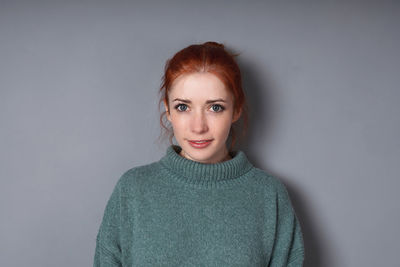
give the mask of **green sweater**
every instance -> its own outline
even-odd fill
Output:
[[[292,206],[286,188],[278,179],[255,167],[250,163],[243,151],[239,150],[231,153],[232,159],[214,164],[205,164],[187,159],[179,155],[181,147],[174,145],[168,147],[167,152],[160,160],[147,165],[135,167],[125,172],[118,181],[107,203],[102,221],[97,235],[94,259],[94,266],[265,266],[302,266],[304,258],[304,248],[301,227]]]

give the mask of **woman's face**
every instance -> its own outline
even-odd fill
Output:
[[[193,73],[179,76],[174,82],[169,93],[169,108],[164,102],[167,113],[167,118],[171,122],[176,140],[182,149],[181,155],[192,160],[204,163],[215,163],[223,161],[226,157],[228,153],[226,143],[232,123],[239,119],[240,113],[234,114],[233,109],[234,105],[232,96],[220,79],[212,73]],[[192,142],[195,141],[208,141],[202,144]]]

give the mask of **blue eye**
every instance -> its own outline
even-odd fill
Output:
[[[213,111],[218,112],[222,112],[225,108],[222,106],[218,104],[216,104],[212,106]]]
[[[187,108],[188,107],[184,104],[179,104],[175,106],[175,108],[178,112],[182,112],[186,110]],[[178,108],[180,107],[184,107],[184,109],[182,110]]]
[[[226,109],[221,105],[217,104],[215,104],[211,106],[212,110],[212,111],[218,113],[219,113]],[[174,108],[179,112],[183,112],[187,110],[188,106],[185,104],[179,103],[181,104],[177,104]]]

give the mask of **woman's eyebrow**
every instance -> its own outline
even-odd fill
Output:
[[[224,99],[220,98],[212,100],[208,100],[206,101],[207,105],[209,103],[219,102],[223,102],[227,103],[226,102]],[[173,100],[173,102],[176,101],[180,101],[186,103],[191,103],[191,101],[187,99],[183,99],[177,98]]]

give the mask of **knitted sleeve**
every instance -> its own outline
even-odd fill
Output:
[[[95,252],[94,259],[94,267],[118,267],[122,266],[121,261],[120,233],[120,180],[116,185],[108,201],[106,206],[101,224],[97,235]]]
[[[284,185],[280,182],[278,182],[277,191],[277,201],[276,199],[277,206],[277,225],[275,235],[275,240],[270,260],[269,267],[279,267],[283,266],[294,267],[299,267],[303,266],[304,256],[304,246],[301,228],[300,224],[292,206],[288,193]]]

